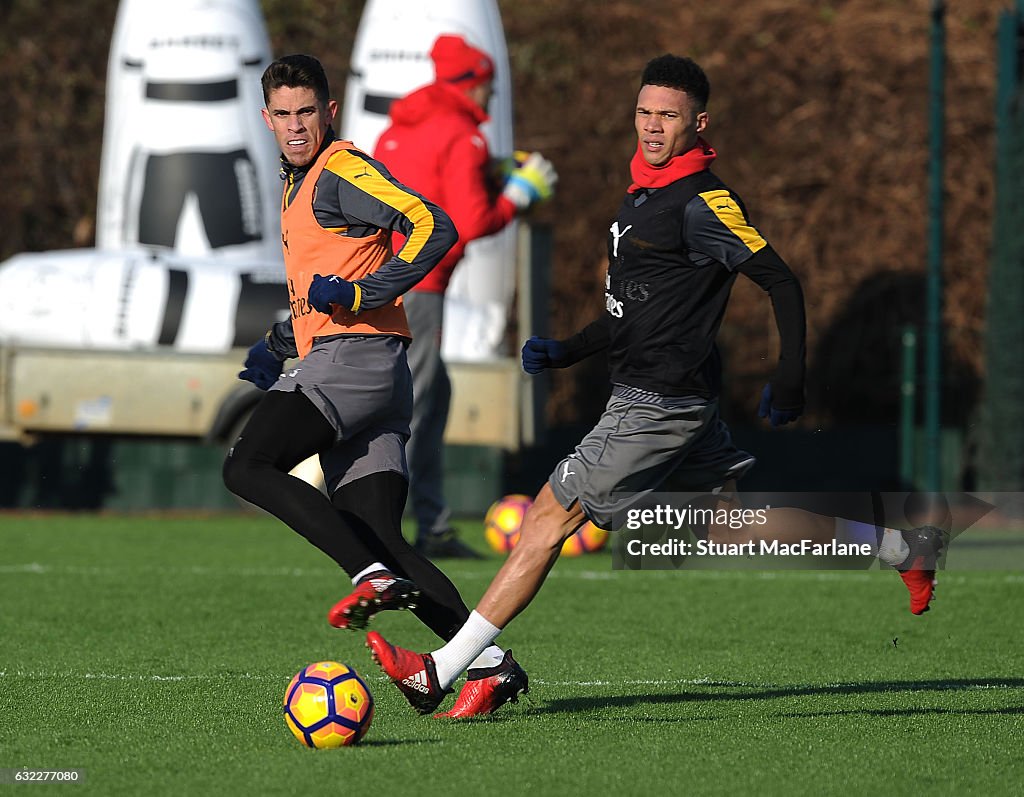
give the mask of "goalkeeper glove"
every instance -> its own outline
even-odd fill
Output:
[[[261,390],[268,390],[279,377],[283,369],[283,363],[268,349],[266,337],[251,346],[244,364],[246,368],[240,372],[237,377],[252,383]]]
[[[526,210],[537,202],[549,199],[552,195],[558,176],[552,164],[539,153],[535,152],[528,156],[521,166],[511,171],[503,190],[503,195],[508,199],[520,210]]]
[[[527,373],[535,375],[548,368],[559,367],[558,363],[566,357],[566,346],[561,341],[536,337],[532,337],[525,342],[522,351],[523,370]]]
[[[771,383],[764,385],[758,410],[758,416],[762,418],[768,418],[772,427],[781,426],[796,420],[802,413],[804,407],[781,409],[773,406],[773,392]]]
[[[332,311],[330,305],[336,305],[352,312],[357,312],[361,296],[361,292],[358,286],[354,283],[337,276],[325,277],[316,273],[311,282],[308,293],[309,304],[316,310],[329,315]]]
[[[492,158],[492,171],[498,185],[503,187],[507,182],[513,171],[521,167],[529,157],[531,153],[520,150],[515,150],[512,155],[499,158]]]

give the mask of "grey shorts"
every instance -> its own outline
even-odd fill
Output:
[[[329,494],[344,485],[371,474],[388,471],[399,473],[408,480],[408,469],[405,446],[408,436],[374,428],[369,428],[350,439],[343,441],[327,452],[320,455],[320,462]]]
[[[711,491],[743,474],[756,462],[753,456],[735,447],[727,427],[719,417],[717,402],[685,397],[668,397],[616,384],[601,419],[568,456],[557,465],[548,482],[557,500],[566,510],[578,500],[587,517],[597,526],[610,530],[616,528],[621,513],[648,494],[660,489],[693,492]]]
[[[313,402],[335,429],[337,442],[334,448],[319,457],[330,490],[371,473],[394,470],[408,477],[404,445],[409,436],[412,407],[412,381],[406,358],[407,343],[397,337],[381,336],[341,336],[316,343],[311,351],[293,368],[284,371],[271,390],[300,391]]]

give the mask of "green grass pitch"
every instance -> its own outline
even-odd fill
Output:
[[[460,723],[417,717],[372,664],[361,634],[330,629],[324,614],[349,586],[329,560],[274,520],[258,515],[167,518],[0,514],[0,768],[85,769],[86,783],[60,787],[75,794],[558,794],[1010,794],[1024,783],[1023,573],[1018,570],[950,570],[941,574],[938,599],[927,616],[910,616],[906,592],[893,571],[852,573],[789,571],[613,572],[606,553],[560,561],[534,604],[501,637],[532,676],[529,697],[489,718]],[[287,731],[281,715],[281,698],[291,676],[306,664],[329,658],[350,664],[366,676],[377,702],[377,717],[363,746],[330,751],[305,750]],[[493,556],[483,562],[442,562],[472,607],[501,562]],[[431,650],[435,641],[409,612],[377,616],[373,626],[404,646]],[[466,523],[463,536],[482,545],[480,525]]]

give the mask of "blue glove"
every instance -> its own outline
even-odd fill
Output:
[[[352,312],[358,312],[358,303],[361,292],[355,284],[338,276],[325,277],[316,273],[313,278],[308,293],[308,301],[315,310],[328,315],[332,313],[331,304],[336,305]]]
[[[564,359],[566,355],[565,346],[561,341],[532,337],[525,342],[522,351],[523,370],[527,373],[535,375],[548,368],[559,367],[555,364]]]
[[[283,369],[283,364],[269,349],[265,338],[259,341],[250,348],[244,364],[246,368],[238,374],[239,378],[251,382],[261,390],[267,390],[273,385],[280,375]]]
[[[792,409],[778,409],[772,406],[772,388],[770,382],[764,386],[758,410],[758,416],[762,418],[768,418],[772,427],[781,426],[796,420],[802,413],[802,408]]]

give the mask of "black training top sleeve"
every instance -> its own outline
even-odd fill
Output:
[[[324,210],[343,214],[348,234],[356,233],[360,228],[397,231],[406,237],[401,249],[377,270],[357,281],[361,291],[360,309],[372,309],[387,304],[413,287],[441,260],[458,240],[458,234],[449,216],[438,206],[396,180],[382,163],[357,150],[340,150],[329,159],[317,184],[317,204],[325,205]],[[331,214],[317,214],[321,225],[331,229]]]
[[[772,382],[774,406],[780,409],[800,409],[804,403],[803,389],[804,385],[806,346],[806,321],[804,299],[799,280],[773,248],[767,244],[738,266],[738,270],[770,294],[780,340],[780,350],[779,361]]]
[[[266,341],[268,349],[276,358],[283,361],[298,356],[297,348],[291,318],[289,317],[272,325],[266,336]]]
[[[599,317],[563,342],[566,348],[566,355],[564,359],[554,363],[554,367],[563,368],[574,364],[594,354],[607,348],[610,342],[611,332],[609,322],[609,316],[603,312]]]

